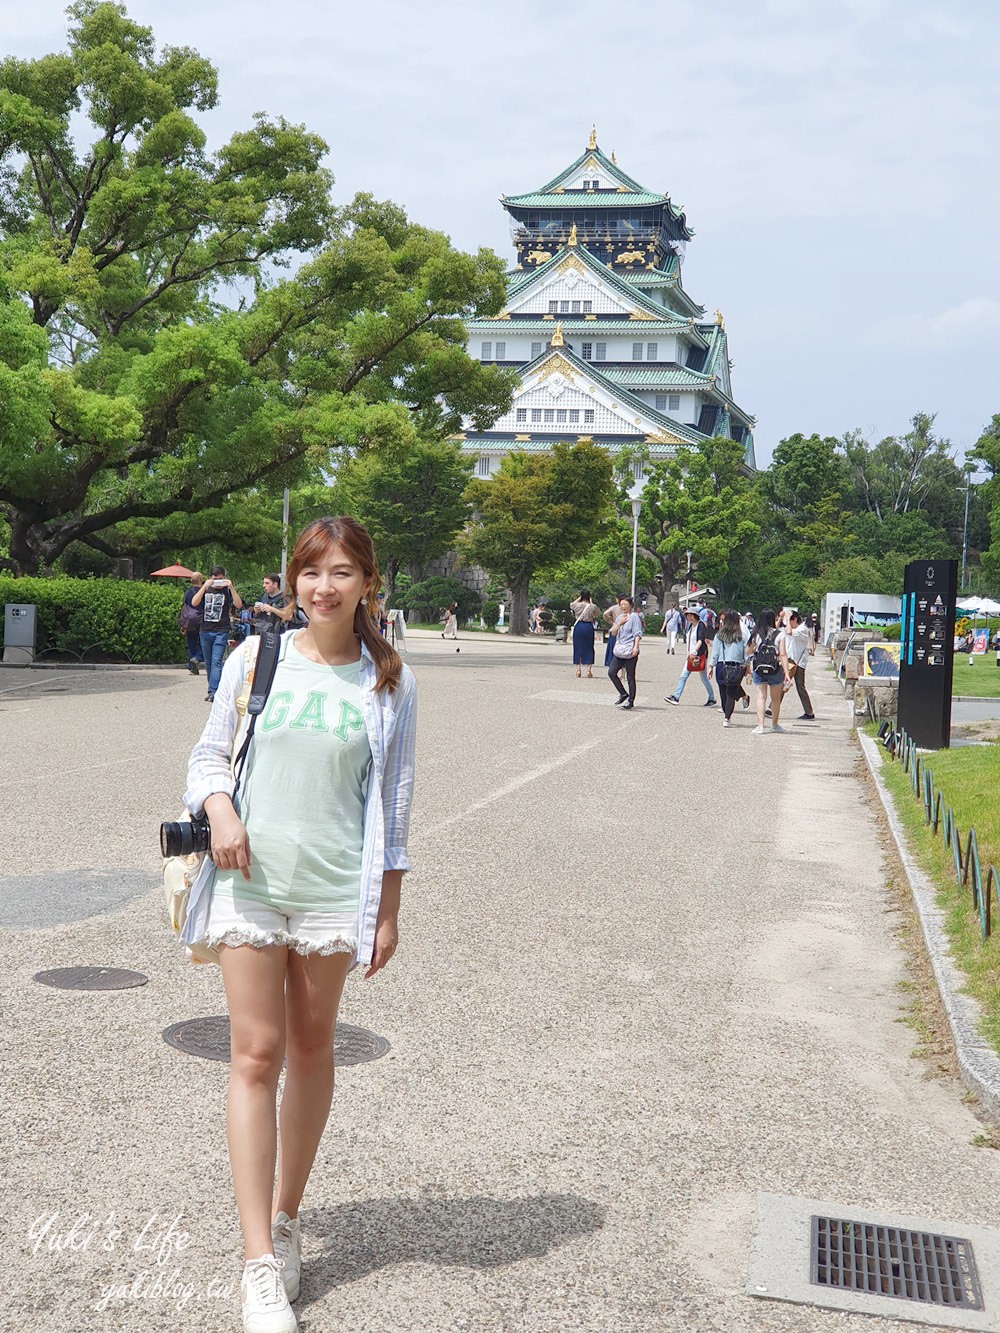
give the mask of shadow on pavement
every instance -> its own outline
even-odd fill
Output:
[[[327,1249],[308,1264],[308,1294],[313,1298],[393,1264],[420,1263],[488,1269],[546,1255],[551,1249],[604,1226],[607,1210],[591,1201],[571,1194],[544,1194],[525,1198],[501,1199],[479,1196],[468,1198],[384,1198],[304,1211],[304,1224],[310,1236],[310,1250],[315,1241],[325,1241]]]

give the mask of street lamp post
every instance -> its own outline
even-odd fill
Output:
[[[967,559],[967,541],[969,506],[969,500],[972,475],[975,469],[972,464],[966,463],[964,469],[966,477],[963,534],[961,576],[960,586],[963,594],[965,590]]]
[[[641,508],[641,493],[629,493],[633,519],[633,534],[631,576],[631,596],[634,603],[636,586],[637,546],[638,534],[638,525]]]

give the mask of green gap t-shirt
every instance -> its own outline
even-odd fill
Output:
[[[362,708],[360,661],[339,667],[315,663],[301,655],[290,636],[263,712],[257,720],[240,797],[242,815],[250,841],[251,880],[245,881],[239,871],[217,870],[215,891],[272,905],[283,911],[319,910],[357,913],[359,907],[365,790],[371,754]]]

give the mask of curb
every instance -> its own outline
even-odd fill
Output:
[[[50,671],[69,671],[73,672],[86,671],[160,670],[188,671],[185,663],[104,663],[40,662],[0,663],[0,667],[4,670],[29,671],[33,670]]]
[[[884,811],[910,887],[935,978],[955,1044],[956,1056],[964,1082],[980,1099],[994,1121],[1000,1121],[1000,1057],[980,1034],[979,1024],[981,1012],[978,1002],[964,992],[965,978],[951,958],[945,926],[945,913],[937,906],[935,886],[916,863],[906,843],[906,836],[881,778],[882,754],[872,739],[858,731],[857,736]]]

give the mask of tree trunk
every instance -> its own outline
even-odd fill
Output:
[[[529,576],[525,575],[510,584],[511,598],[511,605],[509,633],[514,634],[527,635],[529,631],[528,624],[528,592]]]

